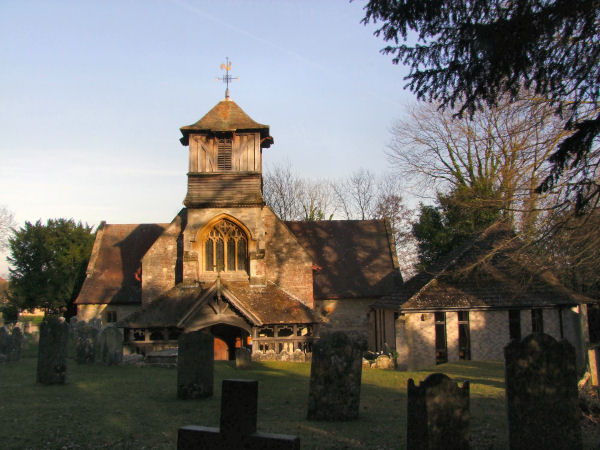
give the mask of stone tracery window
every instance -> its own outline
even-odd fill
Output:
[[[204,246],[204,266],[206,271],[247,271],[247,239],[245,234],[241,228],[229,220],[224,219],[216,224],[208,233],[205,239]]]

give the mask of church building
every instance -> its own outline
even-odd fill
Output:
[[[84,284],[76,301],[78,320],[100,318],[104,324],[114,323],[123,329],[126,351],[141,353],[176,347],[180,333],[204,329],[214,334],[216,359],[232,359],[236,348],[250,348],[254,359],[303,359],[323,329],[357,332],[368,338],[370,349],[375,351],[395,347],[395,323],[399,313],[384,300],[397,298],[402,285],[392,232],[385,220],[289,222],[280,220],[264,202],[262,188],[263,150],[267,151],[274,143],[268,126],[255,122],[233,101],[228,96],[194,124],[181,128],[181,142],[189,150],[189,172],[184,207],[170,223],[140,224],[101,224],[98,229]]]

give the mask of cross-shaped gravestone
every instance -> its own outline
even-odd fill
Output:
[[[247,380],[225,379],[222,384],[220,428],[198,426],[192,425],[181,427],[178,432],[178,450],[207,449],[238,449],[293,450],[300,450],[300,440],[298,436],[257,432],[257,412],[258,382],[254,380]]]

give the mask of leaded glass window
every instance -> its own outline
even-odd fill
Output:
[[[228,220],[222,220],[215,225],[209,232],[206,238],[204,247],[205,251],[205,271],[246,271],[247,267],[247,241],[245,234],[239,226]]]

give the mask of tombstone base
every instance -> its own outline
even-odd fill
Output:
[[[177,450],[194,450],[200,448],[207,448],[221,450],[229,449],[268,450],[300,450],[300,438],[296,436],[291,435],[257,432],[244,436],[228,437],[220,432],[220,428],[189,425],[179,428],[178,435]]]

